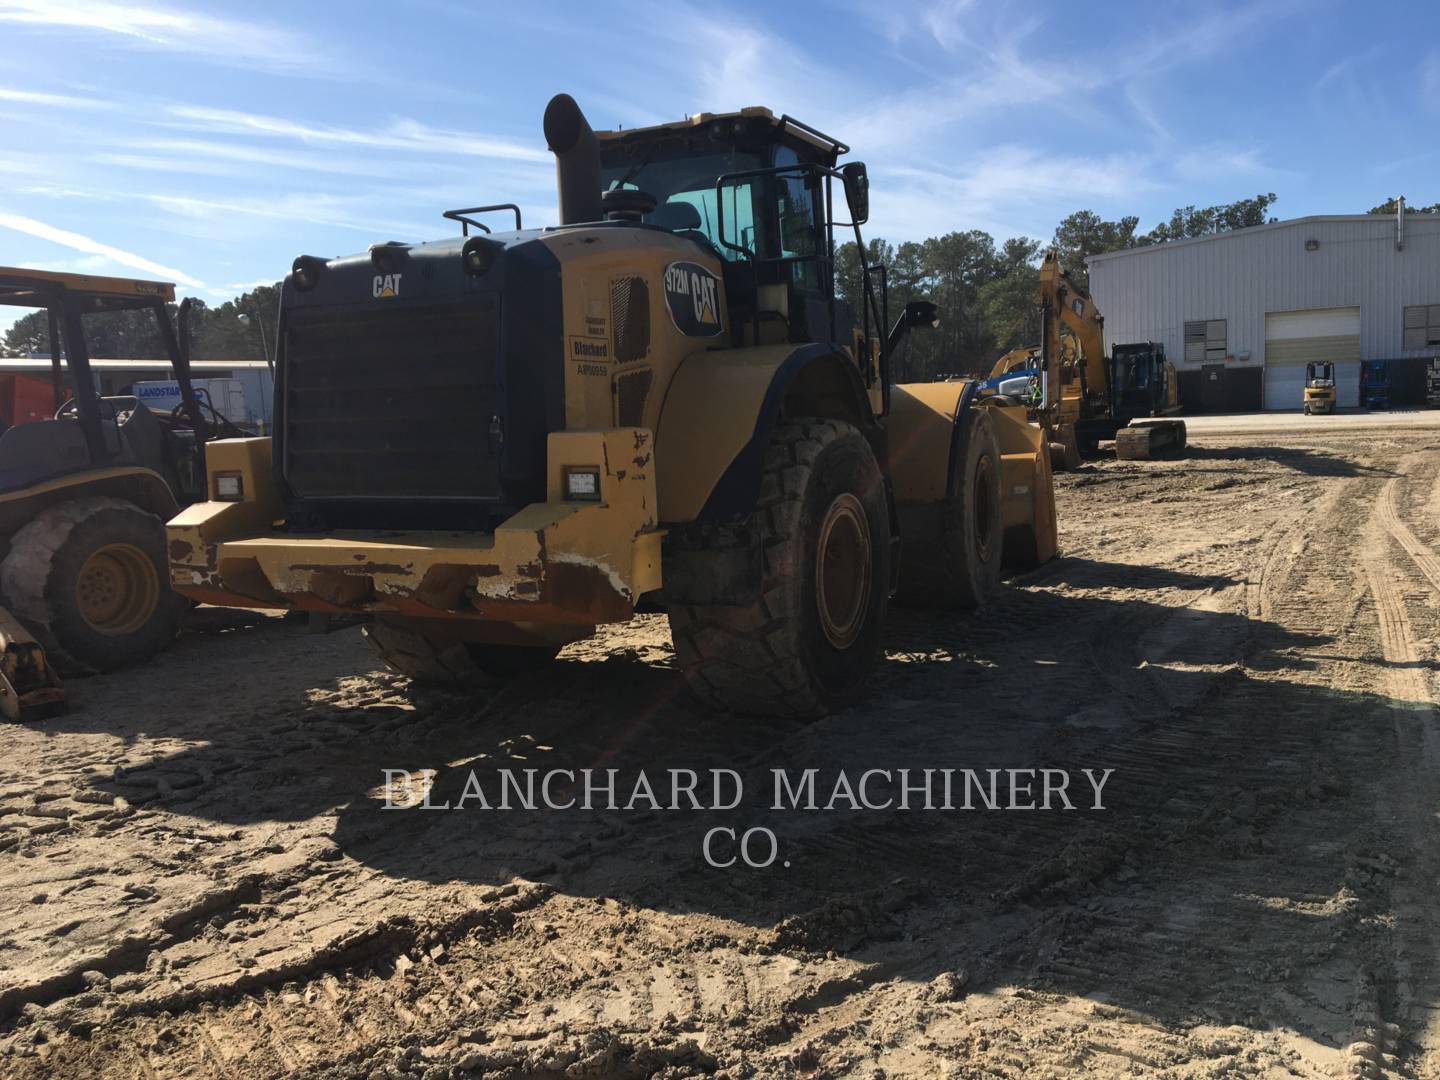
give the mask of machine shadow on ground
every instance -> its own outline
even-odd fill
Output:
[[[1365,465],[1343,456],[1311,447],[1274,445],[1209,447],[1192,444],[1186,448],[1180,460],[1202,462],[1251,461],[1269,461],[1311,477],[1396,476],[1391,469]]]
[[[1253,993],[1214,1001],[1197,971],[1238,960],[1217,943],[1248,918],[1253,941],[1328,950],[1361,917],[1352,903],[1322,917],[1258,900],[1341,895],[1352,873],[1344,852],[1371,842],[1344,814],[1349,792],[1378,781],[1376,757],[1359,750],[1413,719],[1413,704],[1243,673],[1240,656],[1303,674],[1301,652],[1326,640],[1235,614],[1012,588],[981,618],[898,611],[870,701],[818,722],[716,716],[692,704],[673,668],[626,659],[567,663],[485,698],[425,691],[358,706],[332,694],[283,705],[317,736],[308,748],[234,765],[237,749],[199,716],[186,722],[206,741],[156,765],[209,777],[205,784],[146,804],[171,814],[239,825],[333,815],[339,852],[400,881],[497,885],[523,876],[575,897],[611,897],[660,912],[705,912],[755,929],[774,948],[844,954],[921,982],[963,967],[977,986],[1017,984],[1084,995],[1105,988],[1108,1001],[1176,1024],[1200,1019],[1255,1027],[1299,1025],[1278,990],[1300,993],[1281,963],[1254,981]],[[822,806],[840,769],[855,778],[866,769],[1114,769],[1098,811],[1077,787],[1072,811],[770,810],[773,769],[817,769]],[[618,769],[622,802],[638,770],[663,783],[667,769],[733,768],[746,779],[746,800],[734,811],[384,810],[380,797],[385,768],[438,771],[429,794],[433,805],[459,799],[471,769],[496,803],[495,770]],[[1157,949],[1133,938],[1130,983],[1076,962],[1058,963],[1032,931],[985,968],[963,926],[985,923],[1038,927],[1059,919],[1074,940],[1075,900],[1184,927]],[[700,856],[704,834],[716,827],[773,829],[784,869],[711,868]],[[1332,817],[1336,852],[1321,861],[1282,842],[1287,820]],[[1056,578],[1097,584],[1122,571],[1091,560],[1065,560]],[[1155,571],[1151,587],[1213,588],[1214,578]],[[1212,884],[1206,899],[1166,893],[1175,880],[1198,874]],[[1137,664],[1135,641],[1158,633],[1166,646],[1160,662]],[[95,784],[133,797],[147,769]],[[1332,1045],[1344,1032],[1311,1020],[1307,1035]],[[954,926],[935,950],[934,922]],[[1044,626],[1052,629],[1042,649],[1031,643]]]

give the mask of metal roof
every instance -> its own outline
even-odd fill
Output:
[[[1394,230],[1396,222],[1394,214],[1358,214],[1354,215],[1314,215],[1187,238],[1137,246],[1088,256],[1086,260],[1087,265],[1119,257],[1172,250],[1180,247],[1239,237],[1256,235],[1264,232],[1304,225],[1349,222],[1370,223]],[[1412,211],[1407,213],[1404,224],[1410,226],[1421,220],[1440,221],[1440,215],[1420,214]]]

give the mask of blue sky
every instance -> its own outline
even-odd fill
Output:
[[[1078,208],[1139,216],[1146,229],[1179,204],[1206,205],[1275,190],[1279,216],[1360,212],[1398,192],[1425,204],[1440,200],[1440,4],[1427,0],[1382,5],[1284,0],[1216,4],[813,0],[803,4],[465,2],[207,5],[93,0],[0,0],[0,264],[166,278],[212,303],[283,275],[296,253],[346,254],[381,239],[424,239],[448,234],[443,208],[516,200],[532,225],[553,222],[553,171],[539,126],[545,102],[558,90],[573,93],[596,127],[631,126],[760,103],[791,114],[849,142],[871,168],[873,207],[869,235],[901,240],[968,228],[1048,239],[1060,217]]]

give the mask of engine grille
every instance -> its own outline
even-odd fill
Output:
[[[287,320],[284,383],[283,469],[291,490],[300,498],[392,499],[498,499],[501,494],[496,453],[491,452],[490,419],[500,412],[496,378],[500,310],[495,296],[483,294],[462,307],[418,308],[391,307],[293,310]]]
[[[617,362],[622,363],[643,359],[648,351],[650,334],[648,288],[644,277],[634,276],[614,280],[611,284],[611,317],[614,340],[614,354]]]

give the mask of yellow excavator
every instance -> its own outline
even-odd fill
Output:
[[[1028,400],[1034,420],[1046,430],[1056,467],[1077,468],[1084,457],[1096,454],[1100,441],[1114,441],[1118,459],[1143,459],[1183,449],[1187,437],[1184,421],[1172,418],[1179,410],[1175,369],[1165,356],[1163,344],[1151,342],[1117,345],[1108,357],[1103,344],[1103,316],[1086,290],[1063,269],[1055,252],[1045,254],[1038,276],[1043,342],[1038,346],[1015,349],[998,359],[981,391]]]

